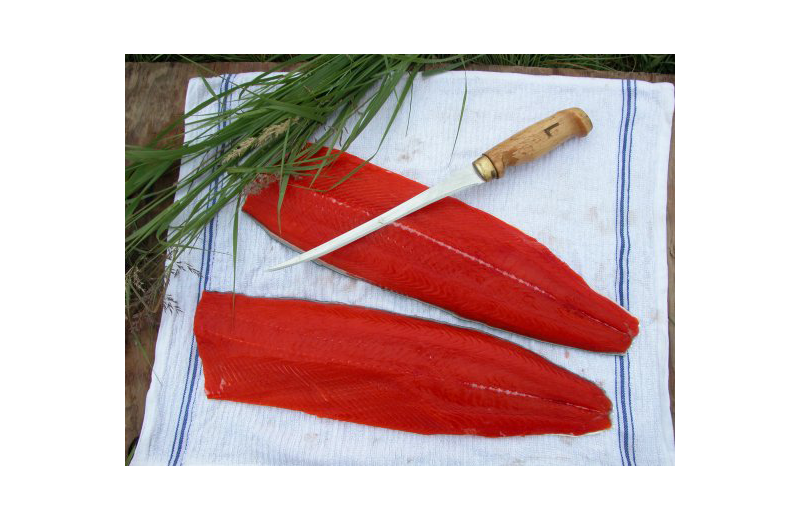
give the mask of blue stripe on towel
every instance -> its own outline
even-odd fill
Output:
[[[181,423],[181,418],[186,402],[190,378],[190,373],[192,366],[191,362],[187,364],[187,370],[181,404],[179,411],[178,421],[178,425]],[[170,457],[168,465],[172,465],[173,458],[175,457],[175,451],[178,443],[179,425],[177,426],[175,432],[172,445]],[[201,255],[201,261],[200,272],[203,273],[205,266],[205,252],[207,248],[206,241],[207,235],[205,227],[203,233],[203,249]],[[202,275],[198,279],[198,292],[197,301],[199,302],[200,295],[202,290]],[[193,336],[190,351],[194,351],[194,338]]]
[[[629,222],[630,202],[630,187],[632,183],[631,174],[631,161],[633,142],[633,132],[636,118],[638,94],[637,80],[633,80],[633,115],[631,121],[631,128],[630,141],[628,149],[628,204],[626,212],[626,222]],[[628,383],[628,408],[630,412],[631,440],[631,453],[633,457],[633,464],[636,465],[635,444],[635,433],[634,420],[632,406],[632,399],[630,385],[630,351],[625,355],[627,363]],[[630,271],[629,264],[631,249],[630,230],[630,226],[626,226],[628,247],[626,257],[626,309],[630,310]]]
[[[190,347],[190,359],[187,369],[187,374],[184,386],[184,392],[173,442],[173,446],[168,465],[178,465],[185,448],[191,423],[190,417],[195,399],[195,391],[202,369],[200,363],[194,335],[192,335],[192,341]],[[216,229],[217,218],[216,214],[203,230],[203,249],[201,257],[201,272],[198,287],[197,301],[199,301],[203,290],[207,287],[211,266],[211,254],[214,248],[214,233]],[[213,196],[207,202],[207,206],[216,202],[216,194],[218,187],[218,182],[216,178],[209,188]],[[230,75],[224,75],[220,87],[220,95],[227,90],[230,82]],[[218,104],[217,114],[226,110],[227,95]],[[221,149],[216,153],[221,153]]]
[[[632,145],[636,108],[637,87],[635,81],[625,80],[621,82],[622,94],[622,102],[618,143],[617,178],[616,186],[615,245],[616,266],[614,288],[618,303],[626,309],[630,309],[630,252],[631,248],[629,221]],[[635,435],[632,406],[630,375],[630,356],[627,352],[624,356],[615,356],[615,402],[617,406],[617,424],[618,442],[622,465],[636,465],[634,440]]]

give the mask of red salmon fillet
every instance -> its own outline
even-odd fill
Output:
[[[596,351],[618,353],[625,352],[638,332],[638,320],[612,301],[592,290],[580,276],[538,241],[491,215],[450,196],[320,258],[320,262],[377,285],[448,310],[461,317],[544,341]],[[426,186],[375,165],[368,163],[344,182],[326,192],[302,189],[310,184],[311,176],[302,177],[290,184],[281,207],[280,230],[277,215],[278,186],[275,182],[246,199],[243,210],[264,225],[269,232],[296,248],[305,251],[323,243],[381,214],[424,190]],[[337,161],[322,171],[313,185],[314,189],[327,190],[364,161],[344,152]]]
[[[234,308],[231,293],[204,292],[197,308],[194,327],[204,371],[207,397],[298,410],[321,417],[422,434],[468,434],[492,437],[537,434],[583,434],[610,428],[611,403],[602,390],[592,383],[515,344],[478,331],[368,308],[303,300],[254,298],[236,294]]]

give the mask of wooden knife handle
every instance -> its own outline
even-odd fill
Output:
[[[486,181],[502,177],[507,167],[533,160],[545,154],[570,138],[576,136],[586,136],[591,130],[593,126],[591,121],[587,114],[579,108],[569,108],[558,112],[522,130],[490,149],[472,164]]]

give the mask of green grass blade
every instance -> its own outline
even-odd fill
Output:
[[[234,209],[234,215],[232,236],[233,268],[232,293],[232,305],[234,312],[235,310],[236,281],[238,240],[238,219],[241,206],[241,191],[237,195],[236,203]]]
[[[450,160],[452,161],[454,154],[458,137],[459,135],[465,109],[467,98],[468,91],[468,87],[467,74],[465,69],[464,74],[464,89],[461,108],[460,113],[456,135],[454,139],[453,150],[452,148]]]
[[[289,133],[288,128],[284,135],[283,149],[282,151],[279,176],[280,174],[279,194],[277,204],[277,220],[279,233],[281,233],[281,217],[280,212],[286,190],[288,185],[289,175],[284,172],[285,160]]]

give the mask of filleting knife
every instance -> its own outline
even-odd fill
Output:
[[[593,125],[587,114],[579,108],[569,108],[558,112],[522,130],[490,149],[470,164],[453,171],[444,180],[388,211],[320,245],[268,269],[270,271],[278,270],[323,256],[434,202],[468,187],[503,177],[507,167],[534,160],[550,151],[572,137],[585,136],[591,131]]]

